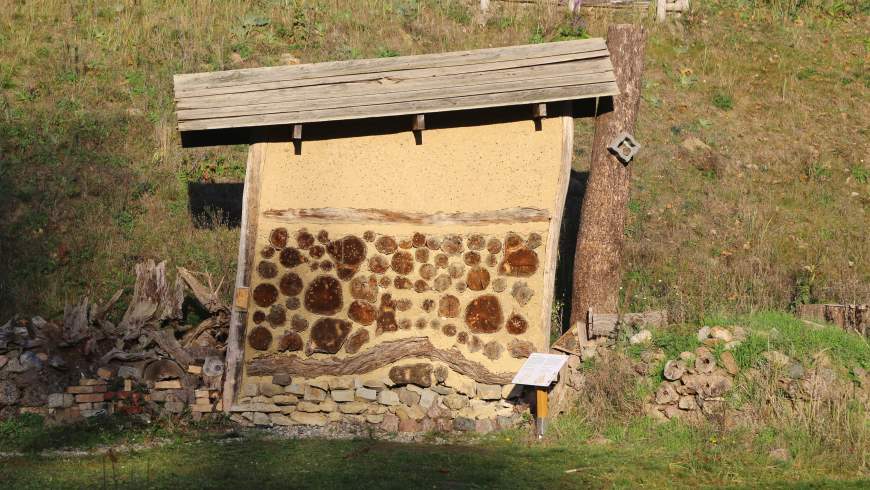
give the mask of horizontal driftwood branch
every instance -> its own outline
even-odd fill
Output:
[[[473,225],[523,223],[534,222],[546,222],[551,218],[548,210],[526,207],[518,207],[479,212],[448,212],[427,213],[394,211],[381,209],[327,208],[307,208],[269,209],[264,212],[265,216],[277,220],[291,222],[335,222],[358,223],[399,223],[425,225],[453,225],[458,224]]]
[[[490,384],[509,384],[514,374],[508,373],[493,373],[477,362],[467,359],[456,349],[438,349],[425,337],[408,338],[384,342],[358,355],[342,359],[301,359],[297,356],[274,355],[254,359],[248,362],[247,374],[251,376],[265,376],[277,374],[285,374],[309,377],[328,375],[334,376],[363,374],[407,358],[423,358],[442,361],[456,372],[467,376],[478,382]]]

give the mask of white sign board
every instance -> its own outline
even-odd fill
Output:
[[[512,380],[513,384],[547,387],[554,382],[561,369],[568,359],[568,355],[537,353],[532,353]]]

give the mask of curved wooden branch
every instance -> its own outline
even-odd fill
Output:
[[[549,222],[550,214],[547,210],[528,207],[517,207],[477,212],[444,212],[430,213],[408,212],[380,209],[334,208],[326,207],[324,208],[310,208],[268,209],[262,214],[270,218],[286,222],[309,222],[326,223],[337,222],[360,223],[401,223],[427,225],[446,225],[450,224],[477,225],[511,223]]]
[[[426,336],[408,338],[384,342],[358,355],[341,359],[301,359],[297,356],[272,355],[251,360],[247,366],[247,374],[251,376],[267,376],[279,373],[309,377],[328,375],[336,376],[360,374],[366,373],[407,358],[423,358],[442,361],[456,372],[465,375],[478,382],[490,384],[509,384],[514,376],[510,373],[493,373],[481,364],[465,358],[461,352],[455,349],[437,349]]]

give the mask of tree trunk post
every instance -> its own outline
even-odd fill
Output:
[[[634,133],[640,98],[642,73],[644,68],[645,33],[642,27],[628,24],[611,25],[606,38],[620,94],[612,98],[612,111],[608,99],[599,100],[592,148],[589,180],[584,197],[576,249],[573,282],[571,322],[581,342],[588,339],[585,326],[588,309],[603,313],[616,313],[617,309],[625,224],[630,187],[631,167],[609,152],[607,147],[623,132]]]

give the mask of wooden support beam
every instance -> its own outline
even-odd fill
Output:
[[[418,114],[414,116],[412,124],[412,130],[414,134],[416,145],[422,145],[422,131],[425,130],[425,114]]]
[[[294,154],[300,155],[302,150],[302,124],[293,124],[291,137],[294,147]]]
[[[541,120],[547,116],[547,107],[545,103],[538,103],[532,105],[532,116],[534,120],[535,126],[535,131],[542,131],[542,122]]]
[[[256,234],[259,211],[260,175],[266,152],[266,143],[255,143],[250,146],[245,175],[239,247],[235,285],[236,291],[249,288],[254,259]],[[247,312],[236,305],[235,300],[231,312],[226,354],[226,368],[223,389],[223,408],[228,411],[235,401],[237,391],[241,383],[243,367],[244,344],[246,333]],[[238,299],[239,293],[233,293]]]
[[[602,99],[597,115],[591,153],[590,172],[584,197],[574,262],[571,325],[582,323],[589,309],[605,312],[618,312],[618,292],[621,279],[621,267],[632,167],[625,165],[606,148],[622,132],[632,134],[635,128],[640,101],[646,37],[643,27],[629,24],[617,24],[609,26],[607,42],[621,94],[612,97],[612,108]]]

